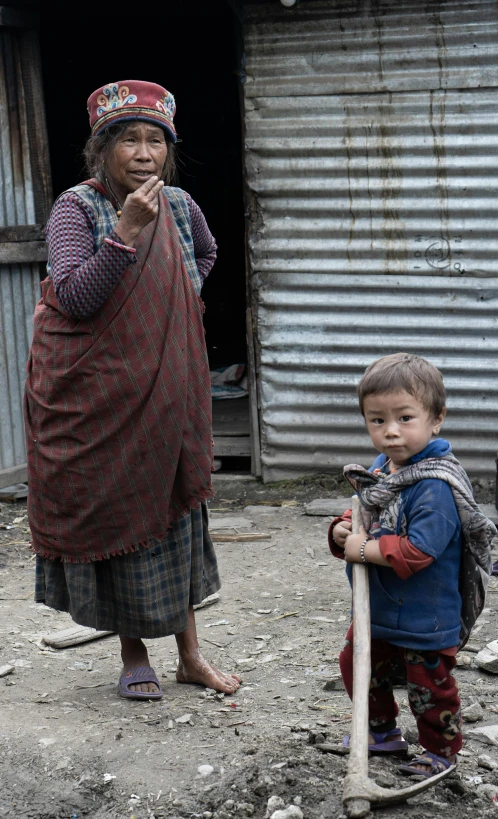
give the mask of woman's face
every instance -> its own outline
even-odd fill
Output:
[[[137,190],[153,175],[161,177],[166,159],[168,149],[164,131],[161,127],[143,122],[135,122],[128,127],[118,138],[117,142],[109,153],[105,162],[105,171],[114,192],[122,205],[128,194]]]

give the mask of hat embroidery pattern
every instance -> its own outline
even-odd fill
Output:
[[[173,95],[169,91],[166,95],[156,102],[156,108],[160,111],[165,114],[169,121],[173,122],[173,120],[176,110],[175,100]]]
[[[97,115],[100,116],[105,113],[114,109],[120,108],[127,104],[131,104],[137,101],[136,95],[130,94],[128,86],[120,86],[117,83],[108,85],[103,88],[103,93],[96,99],[99,106],[97,109]]]

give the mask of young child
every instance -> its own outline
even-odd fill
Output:
[[[487,580],[491,570],[491,542],[496,533],[494,525],[478,510],[467,475],[451,452],[450,443],[437,437],[446,414],[444,385],[441,374],[431,363],[415,355],[401,353],[385,357],[369,365],[358,387],[360,409],[375,448],[381,453],[369,471],[357,465],[346,466],[343,472],[360,497],[365,527],[358,535],[351,534],[351,510],[331,523],[328,540],[332,553],[349,563],[362,562],[368,565],[370,591],[372,668],[369,701],[370,751],[384,753],[405,751],[408,746],[396,724],[398,708],[393,695],[393,682],[406,682],[410,706],[417,722],[420,743],[426,751],[400,768],[401,772],[431,777],[453,765],[462,746],[461,711],[457,685],[451,674],[455,666],[457,649],[467,641],[471,628],[483,607]],[[347,693],[352,697],[353,628],[351,624],[339,661]],[[351,582],[351,565],[346,568]]]

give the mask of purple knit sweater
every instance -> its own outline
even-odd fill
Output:
[[[50,270],[56,294],[66,313],[78,319],[88,318],[96,312],[112,292],[124,270],[137,260],[132,249],[125,249],[119,236],[113,232],[107,237],[121,246],[106,242],[94,253],[93,228],[96,220],[92,211],[75,193],[68,192],[55,203],[46,228],[46,237],[49,248]],[[215,262],[217,246],[214,238],[209,230],[205,217],[199,207],[189,195],[185,194],[189,208],[194,252],[198,270],[202,279],[206,278]]]

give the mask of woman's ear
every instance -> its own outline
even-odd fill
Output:
[[[443,422],[446,415],[446,407],[444,407],[440,415],[435,418],[433,424],[433,429],[432,431],[434,435],[439,435],[440,430]]]

